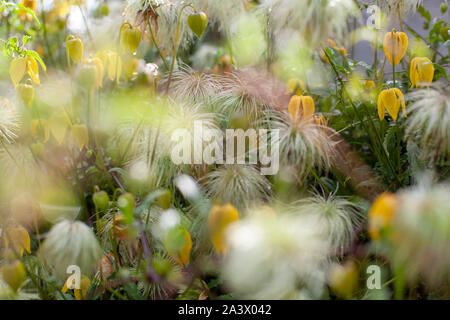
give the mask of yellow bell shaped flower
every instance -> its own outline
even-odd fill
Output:
[[[216,252],[219,254],[225,255],[228,250],[228,247],[226,243],[226,231],[229,225],[239,220],[239,214],[236,208],[230,204],[227,204],[223,206],[215,205],[211,210],[208,217],[208,222],[209,230],[212,242]]]
[[[22,285],[26,279],[26,272],[24,264],[19,260],[15,260],[11,261],[7,261],[0,269],[0,273],[3,279],[11,288],[15,293]]]
[[[123,65],[124,73],[124,77],[126,81],[136,76],[138,67],[139,60],[135,58],[129,58],[125,60]]]
[[[385,111],[387,110],[389,115],[396,121],[397,120],[400,107],[402,108],[405,118],[406,116],[406,106],[404,97],[402,92],[397,88],[388,89],[384,90],[379,94],[378,99],[378,113],[380,120],[383,120],[385,116]]]
[[[11,226],[6,228],[4,239],[5,245],[7,249],[11,246],[15,252],[21,256],[23,255],[24,251],[31,253],[30,246],[30,238],[28,233],[26,229],[20,225],[18,226]]]
[[[141,41],[141,32],[139,28],[139,27],[134,28],[130,25],[129,24],[125,24],[122,29],[121,36],[121,42],[123,47],[126,52],[127,48],[130,52],[130,53],[134,55]]]
[[[403,32],[397,32],[394,28],[391,32],[386,33],[383,43],[383,48],[386,56],[390,63],[394,65],[398,65],[405,54],[407,50],[408,46],[408,39],[407,35]]]
[[[64,111],[55,111],[50,117],[48,121],[49,128],[52,135],[54,137],[58,144],[62,143],[66,135],[67,131],[68,128],[71,124],[70,120],[67,115]]]
[[[315,111],[315,104],[313,99],[309,96],[302,96],[294,95],[291,99],[288,106],[288,111],[291,116],[293,121],[296,123],[303,119],[309,119],[314,115]]]
[[[116,80],[116,83],[119,83],[120,78],[122,70],[122,60],[120,56],[115,52],[110,50],[103,50],[96,53],[95,57],[100,59],[102,61],[104,69],[107,70],[107,76],[111,81]]]
[[[47,142],[49,139],[49,132],[50,134],[48,123],[46,119],[45,119],[39,118],[41,119],[34,119],[31,121],[30,130],[31,136],[36,140],[42,139],[44,141],[42,142]]]
[[[36,84],[40,85],[39,71],[38,64],[34,57],[26,56],[28,57],[18,57],[12,60],[10,66],[9,71],[10,77],[15,87],[17,87],[19,83],[22,79],[26,72]]]
[[[180,226],[175,227],[168,231],[164,239],[164,244],[167,251],[170,256],[177,261],[177,263],[183,266],[187,265],[189,263],[192,246],[192,240],[190,235],[188,231],[184,227]]]
[[[22,83],[17,86],[16,90],[18,95],[22,100],[26,106],[30,108],[32,107],[32,103],[34,99],[35,94],[35,90],[33,86],[29,83]]]
[[[72,35],[69,35],[66,40],[66,47],[68,64],[70,64],[70,59],[76,64],[80,63],[82,61],[83,55],[83,43],[81,39]]]
[[[359,276],[358,270],[355,262],[349,260],[341,265],[335,264],[331,269],[329,273],[329,282],[330,286],[333,290],[337,296],[346,299],[351,299],[356,290],[358,286]]]
[[[370,209],[368,214],[369,220],[369,234],[372,239],[376,240],[380,239],[381,231],[390,225],[393,218],[398,207],[399,202],[395,194],[387,192],[385,192],[378,197],[373,203]]]
[[[287,85],[286,92],[287,94],[291,94],[302,95],[302,94],[306,87],[304,81],[301,80],[297,78],[292,78],[288,80]]]
[[[435,69],[431,60],[425,57],[416,57],[411,61],[410,72],[411,88],[418,87],[422,83],[430,83],[433,81]]]
[[[88,291],[90,286],[91,286],[91,282],[87,276],[83,275],[82,274],[80,281],[80,288],[74,288],[74,295],[77,301],[78,300],[86,300]],[[65,293],[70,289],[68,288],[72,289],[73,283],[68,283],[71,279],[69,278],[65,283],[62,289],[60,290],[64,293]]]
[[[89,140],[88,130],[86,126],[82,124],[76,124],[72,126],[71,131],[71,138],[74,143],[78,146],[80,152],[83,148],[88,146]]]

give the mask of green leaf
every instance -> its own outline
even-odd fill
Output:
[[[32,10],[18,3],[18,4],[15,5],[18,7],[18,8],[23,10],[30,14],[34,19],[37,23],[40,28],[40,24],[41,25],[39,20],[35,14],[36,13]]]
[[[418,9],[418,11],[423,18],[428,22],[432,21],[431,20],[431,13],[422,6],[419,6]]]
[[[38,53],[36,51],[32,50],[26,50],[24,53],[25,55],[30,56],[34,58],[39,61],[40,64],[43,70],[46,71],[46,66],[45,64]]]

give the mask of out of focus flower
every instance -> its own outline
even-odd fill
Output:
[[[65,281],[67,277],[66,271],[68,266],[75,265],[80,267],[82,274],[88,275],[92,274],[95,270],[101,257],[101,248],[92,230],[88,226],[81,222],[64,220],[53,226],[47,235],[39,250],[39,255],[46,266],[50,268],[54,275],[61,280]]]
[[[184,100],[191,101],[192,103],[209,101],[219,90],[220,86],[218,79],[214,75],[193,70],[192,68],[186,65],[181,65],[173,74],[170,89],[171,96]],[[162,84],[164,87],[165,83]]]
[[[366,90],[367,89],[372,89],[376,88],[376,85],[374,81],[370,80],[366,80],[365,83]]]
[[[4,238],[5,248],[9,248],[12,247],[15,253],[17,253],[21,257],[25,251],[31,254],[30,245],[30,238],[28,233],[26,229],[19,225],[17,226],[10,226],[6,228]]]
[[[384,52],[389,62],[394,65],[398,65],[402,59],[406,52],[408,47],[408,39],[407,35],[403,32],[397,32],[394,28],[391,32],[386,33],[383,42],[383,46]]]
[[[128,58],[124,60],[123,66],[124,76],[126,81],[127,81],[136,77],[138,69],[139,60],[135,58]]]
[[[180,226],[175,227],[170,229],[164,238],[164,244],[167,251],[170,256],[174,259],[182,266],[189,264],[191,250],[192,248],[192,242],[191,237],[188,231],[184,227]]]
[[[333,152],[333,142],[329,135],[330,129],[324,126],[322,121],[317,122],[318,117],[314,115],[314,103],[311,97],[303,97],[305,98],[296,97],[290,104],[291,108],[287,114],[280,115],[276,114],[268,114],[272,118],[268,123],[271,128],[279,130],[279,145],[280,155],[284,155],[280,159],[281,165],[292,165],[296,167],[297,179],[302,180],[310,171],[310,169],[315,168],[319,170],[328,170],[331,165],[331,156]],[[298,100],[301,102],[299,107]]]
[[[271,187],[270,183],[265,176],[261,175],[261,172],[251,165],[233,164],[235,165],[226,165],[211,172],[204,177],[207,196],[212,199],[226,203],[230,203],[240,209],[243,208],[247,208],[256,202],[257,203],[267,198],[271,193]]]
[[[304,119],[306,120],[311,118],[315,112],[315,104],[313,99],[309,96],[300,96],[294,95],[291,99],[288,106],[288,111],[291,116],[293,121],[296,123]]]
[[[348,261],[341,265],[336,264],[331,267],[328,277],[330,286],[336,294],[338,296],[347,299],[351,299],[357,288],[358,284],[359,276],[357,267],[354,261]]]
[[[35,90],[31,83],[20,83],[16,88],[17,94],[27,107],[31,108],[34,98],[35,94]]]
[[[76,124],[71,127],[71,138],[73,142],[77,145],[80,152],[83,148],[88,146],[89,142],[89,136],[87,127],[83,124]]]
[[[369,233],[370,237],[374,240],[379,240],[384,230],[390,227],[395,214],[399,206],[398,197],[394,194],[387,192],[380,195],[373,203],[369,211],[368,217],[369,219]]]
[[[0,97],[0,140],[5,143],[9,143],[13,142],[17,135],[21,125],[21,119],[18,111],[14,104],[13,104],[6,98]]]
[[[103,63],[103,67],[107,70],[107,75],[110,80],[116,80],[116,83],[119,83],[120,78],[122,71],[122,60],[120,56],[116,52],[109,50],[103,50],[96,53],[95,57],[99,58]]]
[[[66,46],[68,65],[69,63],[69,58],[76,64],[81,63],[81,62],[83,58],[83,43],[81,39],[72,35],[69,35],[66,40]]]
[[[101,276],[103,280],[107,280],[112,274],[114,270],[114,263],[115,261],[114,254],[110,253],[108,254],[103,256],[101,263],[99,266],[99,271],[101,271]]]
[[[37,0],[20,0],[19,3],[21,5],[24,7],[29,9],[35,12],[37,8]],[[21,20],[28,19],[26,20],[30,21],[33,19],[31,15],[29,13],[22,9],[19,9],[19,15]]]
[[[339,197],[331,195],[326,198],[319,195],[315,195],[295,202],[286,208],[285,212],[290,214],[309,217],[312,221],[316,219],[316,230],[322,232],[324,238],[328,239],[333,250],[337,253],[341,252],[349,247],[355,236],[355,232],[362,220],[362,216],[358,209],[358,206],[343,197]]]
[[[419,90],[413,92],[408,95],[408,100],[412,101],[409,107],[411,114],[407,122],[406,135],[406,139],[418,142],[423,151],[423,155],[430,159],[441,157],[447,160],[450,156],[450,96],[446,85],[435,84],[432,88]]]
[[[392,118],[396,121],[401,107],[405,117],[406,117],[406,106],[405,99],[402,92],[397,88],[388,89],[384,90],[379,94],[378,99],[378,113],[380,120],[384,120],[386,109],[388,113]]]
[[[412,88],[422,85],[430,84],[433,80],[434,74],[435,69],[431,60],[425,57],[416,57],[411,61],[410,70],[410,79]]]
[[[61,111],[56,111],[52,114],[48,120],[48,123],[50,131],[53,137],[54,137],[58,144],[62,143],[66,135],[67,131],[71,124],[70,120],[67,115],[65,111],[59,110]]]
[[[328,242],[317,228],[317,223],[304,216],[261,214],[251,215],[230,227],[228,238],[230,246],[222,273],[226,283],[237,296],[247,299],[312,299],[320,297],[323,291],[327,266],[327,258],[330,251]]]
[[[433,185],[427,178],[422,178],[422,185],[404,191],[399,194],[400,207],[392,222],[391,230],[389,234],[389,241],[391,245],[388,250],[388,255],[393,265],[394,270],[402,269],[407,280],[415,283],[419,277],[429,286],[439,286],[450,277],[450,252],[448,246],[450,242],[450,203],[447,198],[450,191],[450,185],[446,184]]]
[[[288,80],[287,84],[286,93],[289,94],[294,94],[300,96],[302,95],[306,87],[305,82],[297,78],[292,78]]]
[[[80,281],[80,288],[73,288],[74,284],[68,282],[72,279],[70,278],[68,279],[61,290],[65,294],[69,289],[73,289],[76,300],[86,300],[88,290],[91,285],[91,280],[90,282],[89,278],[84,275],[82,275]]]
[[[9,72],[12,82],[16,88],[19,83],[27,72],[30,77],[36,84],[40,84],[39,71],[38,63],[34,57],[29,56],[25,57],[18,57],[12,60],[10,65]]]
[[[7,260],[0,269],[0,274],[2,279],[8,284],[11,289],[15,292],[19,289],[26,280],[26,273],[24,265],[20,260],[13,260],[9,261]]]
[[[94,58],[84,60],[83,64],[86,66],[94,67],[96,74],[94,84],[97,89],[102,88],[103,84],[103,80],[105,72],[105,68],[102,60],[98,57],[92,57]]]
[[[209,214],[208,219],[208,224],[212,242],[216,251],[216,253],[224,255],[227,253],[228,247],[226,241],[226,232],[228,227],[233,223],[239,220],[239,214],[236,208],[230,204],[223,205],[225,206],[216,205],[212,208]]]

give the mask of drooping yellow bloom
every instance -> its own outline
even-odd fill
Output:
[[[293,122],[298,122],[303,119],[309,119],[314,115],[315,111],[315,104],[313,99],[309,96],[302,96],[294,95],[291,99],[288,106],[288,111],[292,118]]]
[[[103,81],[105,70],[104,64],[102,60],[98,57],[94,57],[89,59],[85,59],[83,62],[83,67],[81,72],[85,72],[84,73],[83,85],[88,88],[93,86],[97,89],[103,87]]]
[[[411,88],[418,87],[422,83],[430,84],[433,80],[435,69],[431,60],[425,57],[416,57],[411,61],[410,72]]]
[[[82,40],[78,37],[72,36],[74,35],[69,35],[66,40],[66,47],[68,62],[69,64],[69,58],[76,64],[80,63],[82,61],[83,55],[83,51],[84,49]]]
[[[402,92],[397,88],[388,89],[384,90],[379,94],[378,99],[378,113],[380,120],[383,120],[385,116],[385,111],[387,110],[389,115],[396,121],[397,120],[399,111],[401,107],[405,117],[406,117],[406,106],[404,97]]]
[[[78,146],[80,152],[84,147],[87,147],[89,142],[89,137],[88,130],[86,126],[82,124],[76,124],[72,126],[71,131],[71,138],[74,143]]]
[[[26,57],[18,57],[12,60],[10,66],[9,71],[10,77],[15,87],[19,84],[25,74],[28,73],[30,77],[36,84],[40,85],[39,70],[37,61],[32,57],[28,56]]]
[[[122,29],[121,36],[121,40],[122,46],[125,51],[129,50],[131,54],[135,54],[141,40],[141,32],[139,28],[139,27],[134,28],[129,25],[130,24],[125,24]]]
[[[170,256],[183,266],[188,264],[190,259],[190,255],[192,247],[192,240],[190,235],[188,231],[182,226],[178,226],[168,231],[164,239],[164,244],[167,251]]]
[[[291,94],[302,95],[302,94],[306,87],[304,81],[301,80],[297,78],[292,78],[288,80],[287,85],[286,92],[287,94]]]
[[[26,83],[22,83],[17,86],[16,90],[18,95],[22,100],[27,107],[32,107],[32,103],[34,99],[35,93],[34,87],[30,84]]]
[[[374,89],[376,86],[374,81],[370,80],[366,80],[365,83],[365,88],[368,89]]]
[[[67,115],[64,111],[55,111],[50,117],[48,121],[50,131],[53,137],[54,137],[58,144],[61,144],[66,136],[67,130],[70,126],[70,120]]]
[[[24,265],[20,260],[14,260],[12,261],[7,261],[0,269],[0,273],[4,281],[10,286],[13,291],[17,291],[22,285],[26,279],[26,273]]]
[[[12,247],[16,253],[22,256],[24,251],[31,253],[30,246],[30,238],[28,233],[26,229],[20,225],[18,226],[11,226],[7,228],[5,233],[4,240],[6,248]]]
[[[100,59],[103,63],[103,67],[107,70],[107,76],[111,81],[116,80],[116,83],[119,83],[120,78],[122,70],[122,60],[120,56],[115,52],[110,50],[103,50],[96,53],[95,57]]]
[[[124,61],[123,70],[124,68],[124,76],[126,81],[133,78],[136,75],[138,67],[139,60],[135,58],[129,58]]]
[[[236,208],[230,204],[227,204],[223,206],[215,205],[211,210],[208,217],[208,222],[209,230],[212,242],[214,246],[216,252],[219,254],[225,255],[228,249],[226,242],[226,231],[229,226],[233,223],[239,220],[239,214]]]
[[[369,211],[368,218],[369,216],[369,234],[372,239],[377,240],[380,238],[381,231],[390,225],[393,218],[398,207],[399,202],[395,194],[387,192],[385,192],[378,197],[373,203]]]
[[[73,288],[76,300],[86,300],[88,291],[90,286],[91,286],[91,282],[87,276],[83,275],[82,274],[80,281],[80,287],[78,288]],[[73,283],[68,283],[71,279],[69,278],[65,283],[62,289],[60,290],[64,293],[65,293],[67,292],[69,288],[72,289],[72,286],[76,285]]]
[[[394,65],[398,65],[405,54],[407,50],[408,46],[408,39],[407,35],[403,32],[397,32],[394,28],[391,32],[386,33],[384,38],[383,45],[384,52],[386,56],[390,63]]]

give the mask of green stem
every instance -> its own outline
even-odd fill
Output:
[[[169,66],[164,56],[163,56],[158,44],[154,35],[150,21],[149,19],[148,24],[151,37],[151,39],[153,43],[154,44],[156,49],[164,64],[167,70],[169,69]]]
[[[181,9],[178,18],[177,31],[175,41],[174,51],[173,54],[169,73],[168,80],[165,92],[166,96],[168,93],[172,77],[174,67],[176,58],[177,56],[180,39],[181,25],[181,21],[183,12],[185,8],[189,7],[193,8],[195,12],[197,11],[195,7],[193,5],[189,4],[185,4]]]

